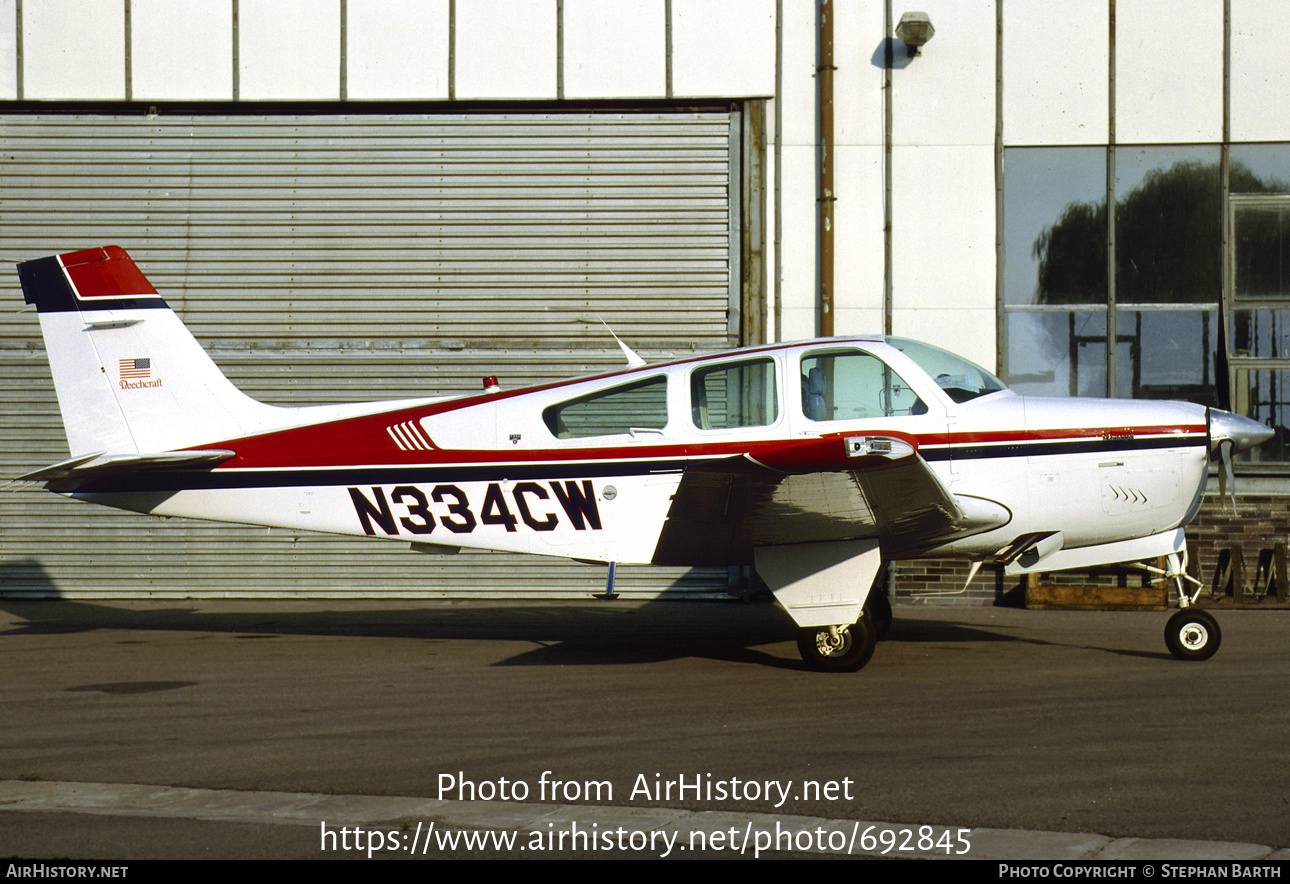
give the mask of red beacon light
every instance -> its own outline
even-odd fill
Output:
[[[500,387],[496,376],[488,376],[482,379],[485,393],[495,393],[499,391]]]

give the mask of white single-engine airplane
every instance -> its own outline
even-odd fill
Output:
[[[28,261],[17,266],[26,302],[37,307],[72,458],[22,477],[66,496],[138,512],[404,540],[421,549],[469,547],[615,563],[686,565],[753,564],[799,628],[798,645],[807,664],[822,670],[857,670],[868,662],[889,609],[873,587],[887,560],[945,556],[1006,565],[1010,574],[1167,557],[1181,600],[1165,631],[1169,649],[1180,659],[1208,659],[1221,641],[1217,624],[1183,588],[1184,528],[1200,506],[1211,451],[1225,457],[1268,439],[1269,428],[1233,413],[1181,402],[1022,398],[975,364],[928,345],[890,337],[837,338],[763,346],[648,365],[627,348],[628,368],[597,376],[502,392],[492,383],[480,395],[296,408],[272,407],[248,398],[228,381],[122,248],[109,246]]]

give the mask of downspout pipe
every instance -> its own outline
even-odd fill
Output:
[[[834,180],[834,155],[833,76],[835,69],[833,62],[833,20],[830,0],[819,0],[817,25],[818,51],[817,81],[819,114],[818,189],[819,289],[818,332],[821,337],[834,336],[834,205],[835,201]]]

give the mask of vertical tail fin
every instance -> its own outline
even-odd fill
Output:
[[[28,261],[17,266],[25,300],[37,308],[71,454],[160,452],[243,435],[253,427],[265,425],[278,410],[254,400],[234,388],[122,248],[109,246]]]

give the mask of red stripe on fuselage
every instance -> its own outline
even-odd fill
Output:
[[[808,438],[651,444],[637,442],[609,445],[531,449],[504,448],[400,450],[385,430],[391,425],[465,408],[483,401],[533,392],[535,387],[510,392],[458,399],[196,446],[234,449],[238,454],[217,469],[255,469],[330,468],[347,466],[539,463],[728,457],[747,454],[776,468],[792,472],[820,469],[845,469],[855,459],[847,460],[842,439],[847,436],[887,436],[904,440],[915,447],[932,446],[939,448],[1105,439],[1135,439],[1205,435],[1205,424],[1098,427],[918,434],[874,428],[851,429]],[[580,383],[581,379],[548,385],[542,389]]]

